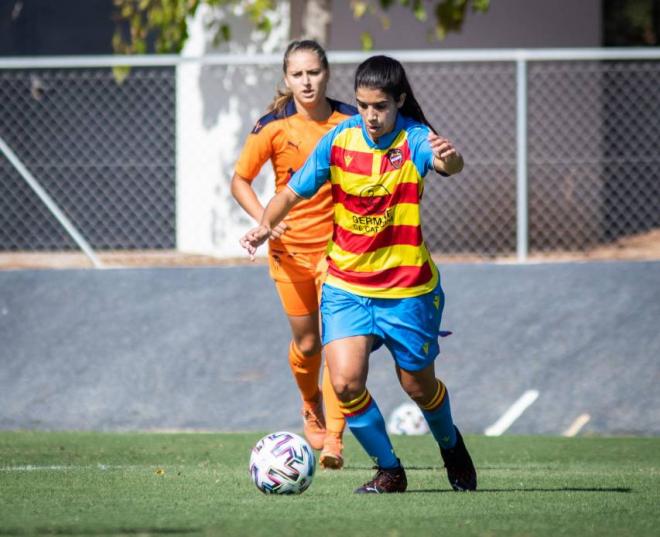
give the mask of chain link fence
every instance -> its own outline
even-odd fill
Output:
[[[227,192],[235,153],[268,100],[241,87],[240,80],[267,80],[267,95],[279,78],[280,58],[258,63],[209,64],[207,60],[197,60],[205,76],[214,81],[202,92],[183,101],[177,83],[177,59],[152,66],[134,66],[125,82],[117,84],[109,66],[21,67],[0,62],[0,136],[95,250],[177,250],[178,158],[186,133],[177,132],[183,117],[202,113],[223,130],[219,110],[242,117],[230,152],[219,156],[200,149],[193,175],[208,174],[207,161],[224,158],[222,177],[214,177],[217,192]],[[582,251],[660,227],[660,54],[658,59],[568,59],[527,61],[526,169],[529,252]],[[427,177],[423,214],[427,244],[437,254],[474,254],[486,257],[515,254],[517,241],[517,187],[518,155],[516,59],[506,60],[403,60],[414,90],[426,114],[438,131],[454,140],[466,158],[464,173],[454,178]],[[77,246],[5,155],[0,155],[0,252],[77,250]],[[331,59],[332,71],[329,95],[353,103],[353,73],[359,59]],[[240,220],[238,207],[225,204],[223,210]],[[222,99],[212,92],[224,84]]]

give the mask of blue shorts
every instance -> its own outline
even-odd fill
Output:
[[[440,352],[438,340],[440,325],[445,298],[439,281],[437,287],[431,292],[421,296],[401,299],[363,297],[326,284],[323,285],[320,309],[322,320],[322,341],[324,345],[334,340],[359,335],[375,335],[374,350],[385,344],[398,366],[405,370],[414,371],[423,369],[432,363]]]

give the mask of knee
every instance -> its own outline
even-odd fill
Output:
[[[405,381],[402,380],[401,385],[406,394],[418,405],[426,405],[434,396],[436,387],[435,383],[431,385],[427,383],[416,381],[418,380],[410,378]]]
[[[318,337],[312,335],[304,336],[296,340],[295,344],[299,352],[306,358],[312,357],[317,355],[321,353],[322,347],[321,343]]]
[[[423,390],[416,386],[417,387],[413,387],[403,388],[406,393],[416,404],[421,405],[425,404],[427,398],[428,398]]]
[[[356,380],[351,380],[343,378],[336,379],[332,379],[333,388],[339,400],[345,403],[352,401],[364,393],[366,387],[363,383]]]

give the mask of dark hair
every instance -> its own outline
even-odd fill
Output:
[[[302,50],[314,52],[318,57],[324,70],[329,71],[329,65],[326,53],[320,44],[313,40],[295,40],[290,43],[285,51],[283,59],[283,72],[286,76],[289,58],[294,53]],[[281,89],[277,88],[277,94],[269,106],[267,111],[281,112],[289,101],[293,98],[292,93],[288,88]]]
[[[359,87],[381,90],[392,97],[397,102],[404,93],[405,99],[403,106],[398,111],[403,115],[416,120],[426,125],[435,133],[437,132],[427,119],[415,97],[402,64],[393,58],[382,55],[377,55],[369,58],[360,64],[356,70],[354,86],[355,92]]]

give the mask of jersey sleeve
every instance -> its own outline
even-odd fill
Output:
[[[408,130],[408,140],[412,159],[420,174],[423,178],[429,171],[433,169],[434,156],[430,144],[428,140],[428,136],[431,131],[427,126],[418,124]]]
[[[247,138],[235,167],[235,173],[249,180],[253,180],[259,173],[264,164],[271,158],[272,152],[272,138],[273,134],[272,129],[264,127],[259,130],[255,129]]]
[[[330,177],[330,167],[331,149],[335,134],[336,127],[323,136],[307,159],[304,164],[291,178],[288,185],[298,196],[308,199],[312,197]]]
[[[430,170],[433,170],[433,152],[428,138],[431,131],[426,125],[418,124],[408,128],[408,147],[409,145],[412,160],[420,174],[423,178]]]

